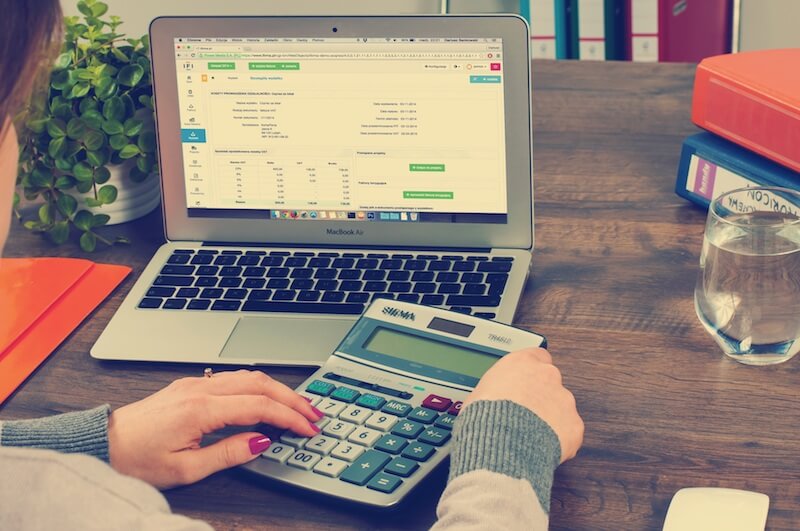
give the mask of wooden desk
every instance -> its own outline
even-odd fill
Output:
[[[727,360],[697,321],[691,300],[706,215],[672,193],[682,138],[695,131],[689,120],[694,67],[688,65],[600,64],[569,62],[535,62],[534,69],[536,244],[533,270],[515,324],[543,333],[586,422],[586,440],[578,457],[557,470],[552,498],[551,525],[553,529],[661,529],[670,498],[680,487],[718,486],[756,490],[770,495],[769,529],[800,528],[800,411],[796,394],[800,378],[800,358],[776,367],[752,368]],[[421,529],[432,523],[445,474],[426,483],[401,510],[385,515],[358,511],[276,488],[259,486],[231,470],[194,485],[165,493],[175,511],[208,521],[218,528],[346,529],[351,528]],[[98,363],[86,354],[132,284],[131,277],[0,410],[3,419],[48,415],[109,402],[114,406],[143,397],[178,377],[202,373],[199,366]],[[132,265],[138,275],[162,238],[157,214],[118,229],[133,239],[134,245],[96,253],[95,260]],[[37,237],[15,227],[6,256],[77,254],[75,247],[54,248]],[[310,373],[306,369],[274,369],[269,373],[293,387]]]

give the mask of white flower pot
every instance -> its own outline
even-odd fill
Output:
[[[83,194],[71,189],[68,193],[78,201],[78,209],[84,209],[96,214],[105,214],[111,217],[107,225],[114,225],[130,221],[145,216],[155,209],[160,204],[160,191],[159,180],[157,176],[151,175],[141,183],[134,182],[127,175],[135,162],[131,159],[121,164],[107,166],[111,174],[110,180],[102,185],[111,184],[117,188],[118,194],[115,202],[95,207],[90,207],[85,203],[87,198],[95,198],[93,189]]]

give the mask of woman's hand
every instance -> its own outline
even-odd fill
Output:
[[[529,348],[510,353],[495,363],[484,375],[474,390],[464,402],[462,409],[466,409],[470,403],[480,400],[510,400],[530,409],[551,427],[559,438],[561,449],[561,462],[573,458],[582,444],[584,432],[584,424],[577,410],[575,398],[571,392],[563,386],[561,374],[558,368],[553,365],[551,356],[547,350],[540,348]]]
[[[177,380],[151,396],[113,411],[109,418],[109,452],[111,465],[121,473],[141,479],[158,488],[166,488],[196,482],[215,472],[251,461],[268,448],[270,441],[262,433],[250,432],[234,435],[206,447],[199,447],[203,436],[229,425],[243,426],[264,423],[288,429],[300,435],[310,437],[318,434],[319,428],[312,423],[324,416],[303,398],[288,387],[259,371],[241,371],[216,373],[212,377],[186,378]]]

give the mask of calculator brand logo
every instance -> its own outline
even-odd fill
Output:
[[[501,336],[494,334],[489,333],[491,334],[488,335],[489,340],[495,342],[506,344],[511,344],[511,338],[505,336]]]
[[[382,313],[389,316],[399,318],[406,320],[415,320],[415,315],[413,312],[401,310],[396,308],[390,307],[383,307]]]

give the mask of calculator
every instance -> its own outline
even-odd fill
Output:
[[[481,376],[501,357],[511,351],[526,347],[547,346],[543,336],[492,321],[441,309],[387,299],[378,299],[369,306],[324,365],[295,389],[326,415],[317,424],[322,432],[309,439],[286,431],[258,458],[242,467],[249,472],[281,482],[345,500],[382,508],[396,505],[449,455],[452,429],[464,399],[477,384]]]

